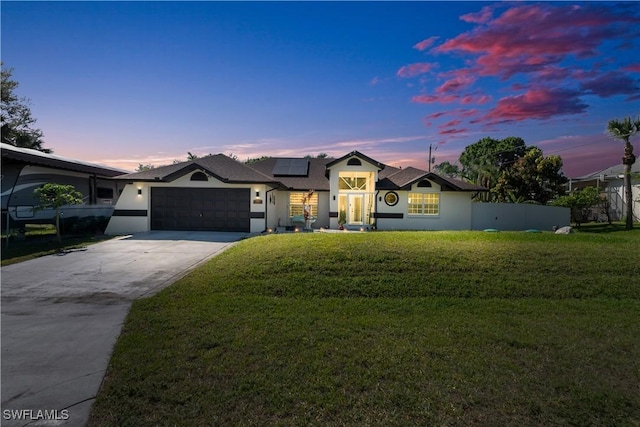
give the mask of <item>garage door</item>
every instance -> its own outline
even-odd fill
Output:
[[[186,230],[209,231],[229,231],[250,232],[250,189],[188,188],[151,188],[151,230]]]

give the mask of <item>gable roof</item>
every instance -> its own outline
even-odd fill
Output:
[[[580,177],[572,178],[574,180],[593,180],[601,178],[599,177],[608,178],[617,178],[624,174],[624,165],[618,164],[608,168],[585,175]],[[632,173],[640,173],[640,162],[637,162],[632,165]]]
[[[387,166],[359,152],[355,150],[340,158],[333,160],[326,164],[326,168],[328,169],[345,160],[351,157],[357,157],[362,160],[376,167],[380,170],[384,169]]]
[[[325,175],[327,165],[333,159],[319,158],[310,158],[308,163],[307,174],[303,176],[297,175],[274,175],[276,165],[281,158],[269,158],[250,164],[248,166],[268,176],[275,181],[279,182],[283,186],[290,190],[297,190],[306,191],[310,190],[321,191],[329,191],[330,184]]]
[[[442,191],[488,191],[486,188],[460,180],[443,176],[412,167],[402,169],[384,165],[356,151],[354,151],[338,159],[316,158],[303,159],[308,161],[305,176],[300,168],[296,168],[284,170],[282,160],[292,160],[292,158],[268,158],[249,164],[239,162],[223,154],[213,155],[139,172],[120,175],[113,179],[132,181],[153,181],[170,182],[193,171],[202,170],[222,182],[229,183],[261,183],[296,191],[330,191],[330,182],[327,176],[327,170],[342,161],[354,156],[379,168],[378,180],[376,190],[409,190],[413,184],[423,179],[427,179],[440,184]]]
[[[93,174],[103,177],[112,177],[128,173],[128,171],[103,165],[60,156],[54,154],[41,152],[41,151],[19,147],[4,143],[0,143],[1,153],[2,159],[12,160],[29,164],[82,173]]]
[[[191,172],[197,170],[203,170],[208,174],[221,181],[227,183],[275,183],[270,177],[239,162],[223,154],[219,154],[198,158],[193,160],[160,167],[144,171],[126,174],[117,177],[115,179],[133,181],[159,181],[170,182]]]
[[[484,187],[480,186],[461,180],[443,176],[412,167],[401,169],[389,167],[379,174],[379,181],[376,188],[380,190],[406,190],[410,189],[412,185],[421,180],[426,179],[434,182],[441,186],[441,191],[489,191]]]

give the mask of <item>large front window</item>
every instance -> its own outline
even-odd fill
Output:
[[[408,215],[439,215],[439,194],[429,193],[410,193],[408,201]]]
[[[374,177],[372,172],[358,172],[344,171],[339,173],[339,178],[338,187],[340,191],[361,191],[366,192],[373,191],[373,179]]]
[[[374,180],[375,173],[368,171],[340,171],[338,177],[338,187],[339,191],[338,206],[338,220],[339,224],[354,225],[368,225],[372,223],[375,196],[373,192],[375,187]]]
[[[311,210],[310,211],[310,216],[317,216],[318,210],[318,193],[313,193],[305,202],[305,197],[308,197],[308,193],[302,192],[298,193],[289,193],[289,214],[291,217],[299,215],[301,216],[304,215],[304,207],[305,203],[310,206]]]

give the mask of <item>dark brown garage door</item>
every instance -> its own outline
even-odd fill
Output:
[[[151,230],[186,230],[209,231],[229,231],[250,232],[250,189],[187,188],[151,188]]]

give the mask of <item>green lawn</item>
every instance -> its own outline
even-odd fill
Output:
[[[92,412],[90,426],[203,425],[493,425],[640,425],[640,233],[636,231],[595,234],[582,232],[572,235],[465,232],[390,232],[335,234],[312,233],[263,236],[243,241],[155,296],[135,302],[116,346],[106,377]]]

